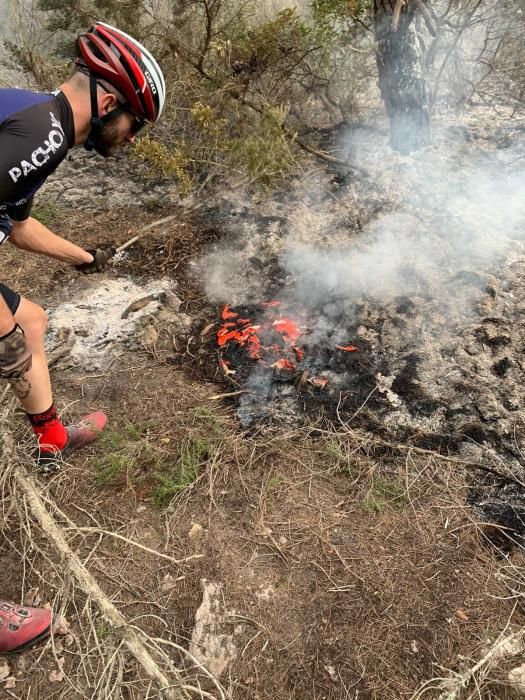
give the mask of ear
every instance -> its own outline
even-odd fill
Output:
[[[111,93],[105,93],[99,97],[99,112],[102,116],[110,112],[115,109],[118,105],[118,101],[115,95]]]

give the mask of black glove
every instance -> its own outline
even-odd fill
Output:
[[[102,272],[106,269],[108,261],[116,254],[116,248],[108,248],[103,250],[101,249],[86,249],[94,258],[92,262],[79,264],[75,266],[75,269],[84,274],[90,274]]]
[[[16,379],[24,376],[31,367],[32,361],[32,356],[27,346],[26,338],[22,329],[16,324],[12,331],[8,334],[0,338],[0,379]]]

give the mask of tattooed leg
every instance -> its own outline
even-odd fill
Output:
[[[27,376],[22,377],[11,381],[11,386],[15,394],[21,402],[22,401],[28,398],[32,390],[31,382],[27,379]]]
[[[18,308],[15,314],[15,321],[23,328],[28,346],[32,354],[32,367],[23,377],[12,382],[13,389],[20,401],[25,411],[30,414],[38,414],[48,409],[52,403],[52,397],[51,386],[44,346],[44,337],[47,318],[45,312],[35,304],[22,297]]]

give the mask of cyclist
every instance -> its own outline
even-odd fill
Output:
[[[18,248],[47,256],[75,266],[80,271],[86,274],[103,271],[110,256],[106,251],[85,249],[56,235],[30,215],[34,195],[65,157],[69,149],[79,144],[106,157],[120,146],[133,142],[136,134],[146,123],[159,120],[165,100],[165,81],[161,70],[154,58],[141,44],[125,33],[103,22],[97,22],[78,38],[78,53],[74,74],[52,95],[17,89],[0,89],[0,245],[8,240]],[[45,472],[58,469],[59,461],[78,448],[92,442],[106,425],[107,417],[101,410],[89,414],[74,425],[64,425],[54,405],[44,347],[44,337],[47,318],[43,309],[0,282],[0,380],[10,383],[30,421],[38,443],[35,459]],[[0,600],[0,654],[17,650],[46,634],[51,624],[51,612],[45,609],[21,608]]]

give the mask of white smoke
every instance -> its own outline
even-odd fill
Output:
[[[356,301],[363,295],[381,301],[396,295],[414,295],[428,290],[445,300],[448,294],[445,283],[459,272],[470,271],[479,275],[500,270],[511,260],[522,255],[525,235],[525,141],[523,137],[511,148],[498,149],[488,140],[481,139],[475,144],[454,141],[445,127],[434,146],[404,158],[389,151],[385,138],[374,133],[352,135],[346,143],[348,150],[371,174],[371,187],[391,194],[390,212],[377,214],[357,235],[345,231],[345,222],[353,213],[343,194],[333,199],[326,185],[299,186],[279,208],[282,223],[258,226],[253,221],[240,227],[234,241],[210,254],[201,264],[210,300],[236,303],[263,301],[272,273],[264,264],[271,256],[279,260],[286,296],[312,309],[335,298],[339,303]],[[355,199],[365,199],[363,184]]]
[[[437,159],[430,148],[425,155],[405,158],[397,175],[402,196],[397,212],[379,216],[365,228],[357,241],[335,247],[298,242],[292,233],[281,256],[281,264],[295,278],[295,297],[311,307],[333,297],[352,299],[365,295],[381,301],[387,296],[418,293],[426,288],[439,288],[439,283],[466,269],[479,274],[495,271],[522,251],[525,234],[525,159],[517,160],[516,151],[506,152],[503,158],[498,151],[486,154],[482,163],[473,163],[468,152],[449,153]]]

